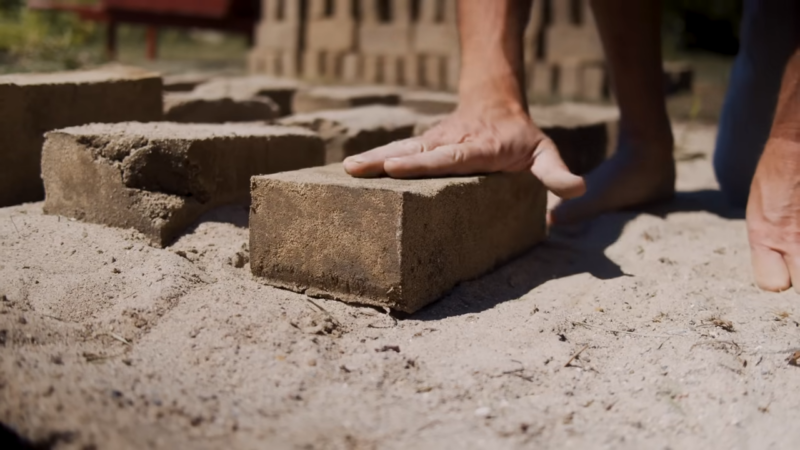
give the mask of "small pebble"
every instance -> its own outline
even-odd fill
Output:
[[[489,417],[491,414],[491,408],[487,407],[479,407],[481,408],[477,408],[474,412],[475,416],[485,418]]]

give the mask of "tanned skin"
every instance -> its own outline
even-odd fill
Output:
[[[747,221],[753,267],[757,284],[763,289],[773,291],[785,290],[792,286],[800,293],[800,46],[797,47],[785,70],[777,108],[770,136],[760,160],[752,183],[747,208]]]

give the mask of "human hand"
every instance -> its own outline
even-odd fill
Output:
[[[747,225],[751,251],[751,257],[756,282],[760,288],[770,291],[782,291],[792,286],[800,293],[800,142],[779,138],[770,138],[758,165],[751,187],[747,208]]]
[[[585,191],[584,179],[569,172],[553,142],[536,126],[521,106],[512,103],[508,105],[484,104],[469,106],[461,105],[458,110],[421,136],[395,142],[349,158],[344,161],[344,168],[351,175],[357,177],[373,177],[385,175],[395,178],[411,178],[477,174],[497,172],[519,172],[529,170],[551,191],[562,198],[572,198],[582,195]]]

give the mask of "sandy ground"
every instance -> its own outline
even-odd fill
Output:
[[[248,273],[246,209],[236,206],[214,212],[168,249],[153,249],[134,233],[42,215],[40,203],[0,209],[0,385],[0,420],[37,444],[59,448],[276,448],[334,449],[479,448],[702,448],[706,449],[797,448],[800,437],[800,369],[786,362],[800,344],[798,294],[763,294],[752,284],[743,212],[726,209],[716,188],[709,161],[715,130],[683,126],[678,129],[680,194],[674,202],[645,212],[610,214],[580,229],[556,236],[521,258],[480,279],[462,284],[443,300],[410,317],[397,320],[378,310],[319,300],[265,286]]]

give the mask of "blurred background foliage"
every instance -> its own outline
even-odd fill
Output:
[[[95,48],[102,40],[101,28],[96,23],[81,21],[76,15],[50,11],[31,11],[24,7],[26,0],[0,0],[0,64],[14,66],[18,69],[33,65],[32,69],[71,69],[97,62],[99,55]],[[90,0],[81,3],[91,3]]]
[[[26,0],[0,0],[0,73],[9,72],[50,71],[79,68],[107,62],[104,49],[105,41],[105,25],[80,19],[75,14],[56,11],[36,11],[25,8]],[[246,41],[240,36],[225,36],[218,33],[195,30],[163,28],[159,30],[159,42],[160,52],[164,59],[185,60],[224,59],[229,62],[238,58],[244,60]],[[144,64],[145,26],[121,24],[118,28],[119,60],[125,63]],[[59,0],[64,3],[93,5],[97,0]]]

